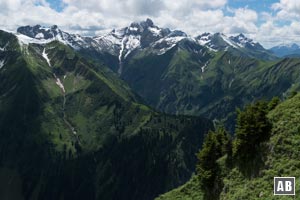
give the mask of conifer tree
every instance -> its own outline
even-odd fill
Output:
[[[213,200],[218,199],[219,194],[223,185],[219,167],[216,161],[221,157],[227,153],[228,153],[228,145],[231,141],[229,135],[224,128],[220,128],[215,132],[210,131],[207,135],[201,150],[196,157],[198,157],[197,174],[201,183],[202,188],[204,191],[206,200]]]
[[[269,139],[271,130],[271,125],[267,117],[268,107],[268,103],[260,101],[253,104],[247,105],[243,111],[238,110],[237,122],[235,134],[235,139],[233,143],[233,155],[236,160],[238,165],[242,167],[247,165],[250,168],[258,161],[259,151],[261,144]]]

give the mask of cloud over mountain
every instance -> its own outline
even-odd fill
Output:
[[[234,8],[229,6],[230,0],[184,0],[175,2],[172,0],[47,0],[13,0],[9,1],[0,1],[0,7],[1,11],[0,16],[1,20],[0,24],[1,28],[13,30],[22,25],[32,25],[36,24],[49,25],[56,24],[65,29],[73,32],[87,35],[91,35],[116,28],[126,26],[133,21],[141,21],[148,17],[154,20],[156,24],[174,29],[180,29],[192,35],[196,35],[205,32],[223,32],[227,34],[235,34],[242,32],[268,46],[274,43],[281,43],[282,38],[293,42],[295,39],[294,35],[299,34],[298,21],[300,17],[300,2],[296,0],[281,0],[269,5],[269,10],[265,11],[259,11],[249,7],[245,2]],[[61,7],[60,10],[53,7],[54,3]],[[289,38],[286,38],[286,31],[292,34]]]

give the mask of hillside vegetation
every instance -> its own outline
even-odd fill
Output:
[[[213,52],[206,49],[198,49],[191,46],[188,41],[181,41],[164,55],[156,55],[145,50],[139,52],[134,55],[124,63],[124,69],[121,76],[129,85],[134,91],[145,99],[147,103],[159,110],[169,113],[186,114],[191,115],[204,116],[212,120],[216,119],[222,122],[230,132],[234,132],[234,126],[236,118],[235,109],[240,108],[253,101],[260,99],[270,100],[272,97],[277,96],[284,99],[292,90],[299,90],[299,73],[300,59],[294,58],[279,59],[271,61],[239,55],[229,51],[223,51]],[[192,51],[193,47],[197,50]]]
[[[217,173],[218,177],[210,179],[216,183],[210,186],[207,185],[203,186],[203,177],[206,173],[196,173],[191,180],[182,186],[158,197],[157,200],[169,200],[178,199],[183,200],[202,199],[214,199],[229,200],[247,199],[251,200],[258,199],[292,199],[289,197],[279,196],[273,196],[273,177],[277,176],[281,177],[290,176],[300,177],[300,172],[299,168],[300,164],[299,160],[300,132],[300,119],[299,115],[300,111],[300,94],[288,99],[276,106],[277,100],[272,101],[269,105],[269,111],[266,116],[272,127],[269,137],[260,139],[256,141],[256,145],[252,145],[252,149],[249,149],[248,152],[240,153],[236,155],[232,154],[232,163],[228,165],[231,155],[227,153],[223,156],[215,161],[215,166],[220,169]],[[205,195],[212,191],[220,191],[216,197],[212,198]],[[235,135],[232,146],[236,146],[239,136]],[[300,185],[296,180],[296,194],[298,194]],[[212,143],[206,138],[204,146]],[[245,144],[240,148],[245,148],[252,142],[248,140],[249,144]],[[218,185],[223,187],[218,190]],[[200,154],[205,152],[201,149]],[[204,189],[210,187],[209,191]],[[244,131],[238,128],[237,131]],[[212,156],[210,159],[209,160],[213,160]],[[201,165],[200,160],[198,165]],[[243,114],[248,113],[244,111]]]

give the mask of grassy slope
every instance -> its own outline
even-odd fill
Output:
[[[279,197],[273,195],[273,177],[278,176],[295,176],[296,178],[300,176],[300,164],[299,160],[300,144],[300,94],[290,99],[289,99],[279,105],[267,115],[272,122],[273,126],[272,135],[269,142],[265,143],[265,160],[263,169],[260,172],[258,177],[249,179],[243,176],[237,168],[232,169],[231,171],[227,172],[224,179],[224,188],[221,194],[220,199],[226,200],[245,199],[253,200],[254,199],[291,199],[291,197]],[[201,199],[202,194],[199,183],[195,177],[184,185],[161,196],[156,199],[161,200],[182,199],[180,200]],[[296,181],[296,194],[298,194],[300,185],[298,181]]]
[[[211,119],[224,120],[227,126],[232,132],[234,128],[235,112],[236,107],[242,107],[256,99],[264,98],[269,99],[275,96],[285,97],[289,92],[299,89],[299,73],[300,59],[285,59],[273,61],[264,61],[252,58],[245,57],[229,52],[206,53],[203,49],[201,55],[190,51],[181,46],[177,46],[163,55],[155,55],[144,50],[133,56],[124,66],[122,77],[130,86],[150,104],[158,109],[168,113],[176,113],[192,115],[203,115]]]
[[[196,105],[196,97],[204,97],[205,88],[203,86],[201,76],[201,66],[205,65],[205,62],[212,56],[206,53],[204,57],[197,55],[200,53],[195,53],[191,54],[179,45],[170,50],[166,53],[162,55],[157,55],[150,52],[150,53],[145,50],[135,55],[125,64],[122,78],[129,83],[129,84],[133,89],[135,91],[143,97],[153,106],[159,109],[170,113],[195,114],[195,110],[199,109],[205,103],[200,102],[201,105]],[[205,52],[203,48],[202,51]]]
[[[194,175],[188,182],[178,188],[175,189],[171,191],[156,198],[156,200],[199,200],[203,199],[203,194],[200,190],[199,179],[198,181],[197,176]]]
[[[291,176],[300,177],[300,172],[299,168],[300,164],[299,160],[300,132],[299,119],[300,107],[300,95],[294,96],[294,98],[287,100],[281,104],[274,110],[269,113],[269,117],[273,124],[272,136],[270,140],[267,144],[265,167],[260,173],[259,177],[250,180],[243,177],[241,175],[236,169],[229,174],[224,181],[225,185],[229,190],[225,193],[221,193],[221,199],[236,199],[240,198],[257,199],[260,197],[266,199],[278,199],[278,197],[273,196],[273,176]],[[296,194],[299,193],[299,182],[296,180]],[[291,199],[288,197],[282,197],[279,199]]]

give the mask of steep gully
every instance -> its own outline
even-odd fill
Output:
[[[58,87],[60,87],[61,90],[63,95],[63,106],[62,104],[63,120],[64,122],[67,126],[71,132],[76,141],[79,143],[79,138],[75,129],[67,119],[67,115],[65,111],[66,99],[66,92],[63,83],[57,75],[53,72],[53,75],[56,81],[57,82],[55,82]],[[45,47],[42,53],[43,58],[45,59],[48,64],[49,67],[52,67],[50,60],[47,53],[46,52]],[[66,74],[64,77],[65,80],[66,76]]]

